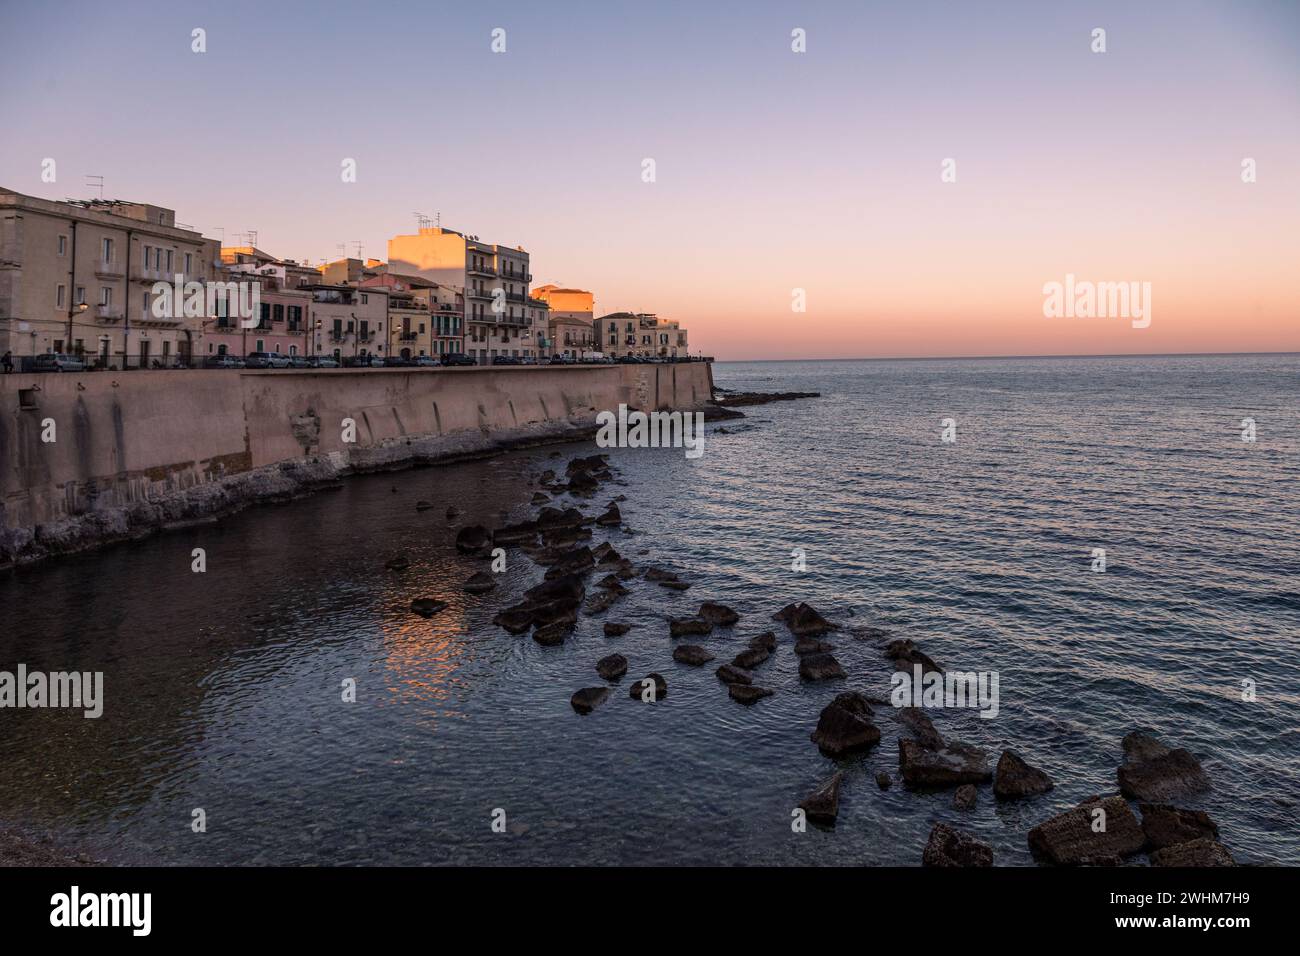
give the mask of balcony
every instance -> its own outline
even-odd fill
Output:
[[[466,292],[466,297],[472,299],[491,300],[493,297],[491,293],[487,291],[475,290],[471,289]]]
[[[522,304],[525,302],[526,298],[523,294],[515,293],[506,293],[506,299],[511,302]]]
[[[95,275],[110,278],[123,276],[124,271],[123,266],[114,261],[105,260],[101,259],[96,262],[95,269]]]
[[[98,305],[94,307],[96,320],[114,321],[122,318],[123,313],[121,307],[112,305]]]
[[[132,277],[137,281],[144,283],[150,284],[161,281],[171,281],[175,277],[165,274],[163,270],[159,268],[149,267],[137,264],[132,270]]]
[[[486,264],[481,265],[469,265],[466,270],[468,274],[474,275],[493,276],[498,275],[495,269],[492,265]]]
[[[415,341],[418,337],[418,333],[414,332],[404,332],[399,335],[399,339],[402,341]]]

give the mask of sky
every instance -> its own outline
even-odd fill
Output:
[[[385,259],[389,237],[415,231],[417,212],[484,239],[530,251],[535,281],[592,289],[598,311],[652,311],[688,327],[692,351],[726,359],[1300,351],[1300,2],[1154,2],[491,3],[0,2],[0,186],[51,199],[96,197],[84,176],[103,175],[105,196],[169,206],[180,221],[235,245],[252,229],[262,250],[314,263],[348,253]],[[1149,318],[1044,316],[1045,284],[1074,281],[1150,283]],[[57,182],[41,181],[44,159],[56,159]],[[806,31],[806,53],[791,50],[794,29]],[[206,31],[206,53],[192,51],[194,29]],[[345,159],[356,160],[356,182],[342,181]],[[491,50],[495,28],[504,29],[505,53]],[[1093,52],[1095,28],[1105,29],[1105,53]],[[1242,163],[1254,160],[1255,182],[1242,182]]]

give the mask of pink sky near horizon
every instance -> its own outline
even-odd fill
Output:
[[[74,4],[75,18],[46,7],[0,12],[0,97],[10,136],[0,156],[0,185],[49,198],[88,195],[82,175],[105,174],[108,195],[166,205],[209,236],[258,230],[258,245],[279,256],[320,261],[362,242],[364,256],[385,257],[388,237],[414,231],[413,212],[440,213],[444,225],[531,251],[536,285],[551,282],[593,289],[599,311],[653,311],[688,327],[692,349],[721,359],[1300,351],[1300,5],[1253,2],[994,4],[820,5],[810,10],[776,2],[624,8],[578,2],[545,11],[524,3],[450,12],[413,4],[398,14],[403,30],[355,31],[322,4],[319,17],[296,16],[237,1],[158,8],[128,1],[116,9]],[[1042,286],[1070,274],[1082,281],[1152,283],[1152,325],[1135,330],[1126,318],[1045,319]],[[182,120],[235,93],[214,124],[190,130]],[[197,23],[208,29],[209,52],[191,54],[188,31]],[[40,183],[40,160],[59,159],[60,183]],[[509,53],[489,52],[489,30],[508,29]],[[808,53],[789,51],[791,26],[808,30]],[[357,158],[358,182],[340,183],[340,158]],[[1092,27],[1107,28],[1108,53],[1089,51]],[[1258,182],[1241,182],[1242,158],[1257,160]],[[656,159],[657,182],[641,182],[642,158]],[[957,182],[940,182],[944,158],[957,160]],[[793,289],[806,290],[807,312],[791,311]],[[298,53],[287,57],[282,38],[292,33]]]

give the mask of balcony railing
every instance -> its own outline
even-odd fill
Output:
[[[112,321],[122,318],[123,313],[121,307],[112,305],[97,305],[95,308],[95,315],[97,319]]]
[[[418,337],[418,333],[414,332],[404,332],[400,334],[399,339],[403,341],[415,341]]]
[[[471,265],[467,267],[467,272],[471,274],[494,276],[497,274],[496,269],[490,265]]]
[[[121,276],[124,270],[122,265],[114,261],[100,259],[97,261],[95,269],[96,274],[102,276]]]

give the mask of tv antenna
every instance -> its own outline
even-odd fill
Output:
[[[98,188],[99,192],[99,199],[103,201],[104,185],[104,177],[101,175],[93,175],[87,174],[85,177],[85,186],[90,189]]]

